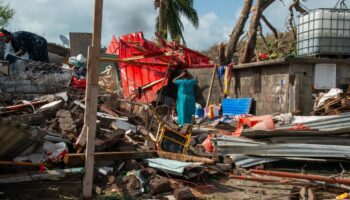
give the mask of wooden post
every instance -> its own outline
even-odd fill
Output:
[[[206,107],[208,107],[210,103],[211,95],[214,82],[215,76],[217,69],[217,65],[215,65],[213,71],[211,81],[209,90],[206,104]]]
[[[85,101],[85,105],[86,109],[85,112],[85,116],[84,127],[87,133],[87,142],[85,156],[85,173],[83,183],[83,195],[84,199],[91,199],[92,197],[94,165],[95,141],[96,131],[97,107],[98,90],[99,60],[100,54],[101,36],[102,20],[103,0],[94,0],[94,7],[93,30],[92,46],[89,47],[88,51],[87,74],[86,103]]]

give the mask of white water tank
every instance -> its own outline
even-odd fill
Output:
[[[346,9],[319,9],[310,11],[306,14],[298,16],[297,37],[297,54],[300,55],[345,55],[350,55],[350,10]]]

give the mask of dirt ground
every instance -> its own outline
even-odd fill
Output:
[[[298,187],[287,185],[278,185],[270,183],[262,183],[250,181],[230,179],[210,182],[213,184],[213,188],[193,188],[193,192],[198,198],[208,200],[220,199],[225,200],[290,200],[299,199],[300,187]],[[315,191],[316,199],[334,199],[339,193],[335,192],[333,193],[324,191],[321,188]]]
[[[300,187],[295,187],[287,185],[275,185],[270,183],[268,184],[242,180],[228,179],[221,178],[219,179],[214,179],[208,180],[207,185],[195,186],[191,184],[185,184],[191,187],[192,191],[198,199],[209,200],[219,199],[226,200],[284,200],[299,199]],[[37,181],[20,183],[6,184],[0,185],[0,199],[18,200],[54,199],[81,199],[82,187],[82,181],[76,178],[56,181],[51,180],[49,181]],[[327,192],[321,188],[315,191],[316,199],[333,199],[340,193],[334,192]],[[110,193],[109,195],[98,196],[94,195],[94,199],[120,199],[117,194]]]

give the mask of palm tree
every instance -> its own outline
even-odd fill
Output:
[[[179,41],[181,40],[185,44],[183,33],[184,27],[181,21],[181,15],[185,16],[192,24],[196,28],[198,28],[199,22],[197,11],[193,7],[193,0],[154,0],[155,9],[159,9],[159,14],[156,19],[156,28],[157,32],[162,38],[167,39],[169,34],[172,40]]]

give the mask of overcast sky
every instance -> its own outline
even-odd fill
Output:
[[[93,0],[5,0],[16,12],[15,17],[11,20],[8,28],[12,31],[24,30],[34,32],[45,37],[50,42],[62,43],[59,38],[60,34],[68,36],[70,32],[92,32],[92,24]],[[194,8],[199,12],[200,24],[197,30],[192,27],[186,20],[183,20],[185,30],[184,35],[188,46],[198,50],[204,50],[215,44],[223,41],[227,41],[229,35],[243,5],[243,0],[195,0]],[[104,0],[103,26],[102,37],[102,44],[106,46],[114,33],[117,37],[123,34],[139,31],[143,31],[147,39],[153,39],[155,30],[154,24],[157,13],[153,6],[153,0]],[[286,7],[280,0],[276,0],[265,12],[265,16],[281,31],[285,31],[285,23],[288,13],[288,5],[291,0],[284,0]],[[302,3],[309,9],[329,7],[333,8],[338,0],[308,0],[305,2]],[[349,0],[346,0],[350,7]]]

